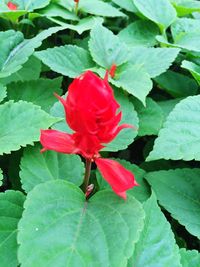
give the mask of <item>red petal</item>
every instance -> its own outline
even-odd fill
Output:
[[[63,153],[70,154],[74,154],[79,152],[79,150],[75,147],[75,143],[73,138],[72,135],[62,132],[55,130],[41,130],[40,141],[44,148],[43,148],[41,152],[43,152],[47,150],[52,150]]]
[[[130,189],[137,185],[138,185],[135,180],[133,175],[130,171],[126,169],[120,164],[116,161],[109,159],[96,158],[95,162],[104,179],[109,183],[115,193],[121,197],[125,199],[126,199],[126,190]]]
[[[17,10],[17,5],[13,4],[15,3],[9,2],[8,1],[7,6],[10,10]]]

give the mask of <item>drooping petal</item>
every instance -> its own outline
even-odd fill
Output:
[[[135,180],[134,175],[128,170],[124,168],[121,164],[114,160],[109,159],[97,158],[95,161],[99,170],[103,177],[110,185],[114,192],[121,197],[125,199],[126,199],[126,191],[138,185],[136,181]]]
[[[73,135],[65,133],[60,131],[54,130],[41,130],[40,141],[43,147],[45,147],[40,151],[43,152],[47,150],[53,150],[62,153],[71,154],[75,154],[79,152],[78,148],[75,146],[75,142],[73,138]]]

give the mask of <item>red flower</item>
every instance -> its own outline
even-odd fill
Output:
[[[17,5],[13,4],[15,3],[9,2],[8,1],[7,6],[10,10],[17,10]]]
[[[42,130],[41,133],[40,141],[43,146],[42,152],[46,150],[54,150],[58,152],[70,154],[80,154],[88,160],[95,161],[99,170],[104,178],[111,186],[114,192],[120,196],[126,199],[126,191],[136,185],[133,174],[127,170],[117,162],[112,160],[100,158],[99,152],[105,145],[113,140],[122,129],[133,127],[126,124],[118,125],[121,120],[122,113],[117,111],[120,107],[114,96],[113,91],[107,80],[108,74],[108,70],[104,80],[103,80],[90,71],[89,70],[75,79],[69,87],[66,100],[57,95],[56,96],[61,102],[65,108],[66,121],[70,127],[74,132],[73,134],[69,134],[54,130]]]

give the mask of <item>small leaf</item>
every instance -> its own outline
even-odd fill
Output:
[[[126,266],[128,258],[131,256],[134,244],[138,239],[143,226],[144,213],[140,203],[131,196],[125,202],[110,191],[101,191],[95,194],[89,201],[85,201],[85,197],[82,191],[74,185],[65,181],[57,180],[38,185],[29,193],[25,205],[25,211],[22,219],[19,224],[19,230],[18,241],[20,245],[19,252],[19,260],[22,265],[27,267],[44,266],[77,266],[81,267],[90,266],[96,266],[103,267],[108,266],[112,267],[121,266]],[[45,202],[45,206],[40,204]],[[29,253],[31,248],[32,253]]]
[[[27,147],[24,151],[23,157],[22,157],[20,165],[21,170],[20,172],[20,176],[23,188],[27,193],[33,189],[37,185],[45,182],[51,180],[61,179],[69,181],[79,186],[82,184],[84,175],[84,166],[79,156],[75,155],[69,155],[53,152],[55,151],[47,151],[41,154],[40,152],[41,146],[36,146],[34,147]]]
[[[147,21],[138,20],[130,24],[124,29],[121,30],[118,35],[121,41],[123,42],[132,48],[134,46],[149,47],[154,46],[157,42],[155,37],[159,34],[159,30],[157,26],[153,23],[150,21],[147,22]]]
[[[142,0],[133,0],[134,4],[135,4],[137,9],[146,17],[154,22],[163,30],[169,27],[176,18],[176,11],[168,0],[146,0],[145,2]]]
[[[111,81],[115,86],[120,87],[121,87],[129,93],[137,98],[145,105],[145,101],[146,97],[151,90],[153,86],[152,82],[149,75],[144,69],[141,65],[124,64],[120,67],[117,70],[115,77],[116,78],[111,80]]]
[[[25,146],[39,140],[39,133],[40,129],[48,127],[59,119],[52,117],[48,114],[40,109],[38,106],[22,101],[15,103],[13,101],[9,101],[2,105],[0,105],[0,123],[1,127],[0,136],[0,156],[4,153],[8,153],[18,150],[21,146]]]
[[[17,227],[19,220],[21,217],[23,209],[23,203],[25,199],[24,195],[20,192],[18,191],[7,191],[4,193],[0,193],[0,230],[1,228],[0,235],[0,257],[1,267],[5,266],[14,267],[18,266],[17,253],[18,246],[17,241]]]
[[[34,10],[37,9],[47,6],[49,4],[50,0],[28,0],[30,1],[22,0],[15,0],[14,3],[17,4],[18,8],[18,9],[25,10],[29,11],[29,12]]]
[[[200,237],[200,194],[199,196],[200,188],[200,184],[199,180],[200,170],[198,169],[174,169],[176,170],[162,171],[152,172],[148,173],[145,177],[152,187],[156,194],[159,201],[164,208],[171,213],[172,217],[178,220],[181,224],[185,226],[190,233],[195,236]]]
[[[5,86],[3,86],[0,82],[0,103],[7,95],[7,91]]]
[[[1,168],[0,170],[0,185],[1,187],[3,183],[2,182],[3,178],[3,174]]]
[[[156,198],[154,193],[143,205],[145,212],[145,216],[144,227],[139,240],[135,246],[134,253],[130,261],[128,266],[133,266],[142,267],[146,266],[150,267],[161,266],[165,266],[182,267],[180,263],[180,258],[179,251],[178,247],[175,242],[174,236],[169,223],[166,219],[164,215],[161,211],[157,203]]]
[[[168,71],[159,76],[154,79],[158,84],[160,88],[161,88],[172,96],[176,98],[181,97],[186,97],[188,96],[197,94],[198,90],[198,86],[194,79],[192,79],[189,77],[183,74],[169,70]]]
[[[180,1],[175,0],[171,0],[171,1],[176,9],[178,16],[183,16],[191,14],[194,12],[199,12],[200,10],[200,3],[198,1],[194,0],[195,1],[191,0],[178,0]]]
[[[151,98],[147,98],[146,101],[146,107],[143,106],[142,103],[136,100],[133,100],[133,103],[136,110],[138,114],[139,122],[139,130],[138,134],[139,136],[152,135],[157,135],[159,131],[162,126],[164,117],[163,114],[162,110],[158,104],[152,99]]]
[[[35,80],[39,79],[41,70],[41,62],[36,57],[32,56],[31,56],[28,61],[24,64],[20,70],[7,77],[0,79],[0,82],[4,84],[8,84],[12,82],[13,82],[22,81],[20,82],[26,81]]]
[[[57,100],[53,94],[55,92],[59,94],[62,92],[60,88],[61,86],[62,78],[60,77],[61,78],[51,79],[44,79],[42,78],[35,81],[31,81],[12,83],[8,86],[7,90],[8,98],[15,101],[16,102],[20,100],[20,99],[29,102],[31,102],[36,105],[41,106],[41,108],[47,112],[49,112],[49,111],[52,106]]]
[[[122,0],[113,0],[111,1],[120,7],[123,8],[127,11],[134,12],[134,13],[137,12],[137,9],[132,0],[120,1]]]
[[[118,10],[118,9],[107,3],[99,0],[95,0],[95,5],[93,0],[80,0],[79,4],[79,8],[81,12],[82,11],[86,13],[99,16],[110,17],[122,17],[126,16],[125,14]]]
[[[95,62],[101,66],[107,69],[109,69],[112,65],[113,64],[120,65],[127,61],[128,57],[128,51],[125,45],[119,40],[118,36],[115,36],[111,31],[99,24],[96,24],[91,31],[91,37],[89,43],[89,48],[92,56]]]
[[[48,66],[54,71],[58,73],[60,73],[71,78],[73,78],[79,75],[86,70],[93,67],[94,65],[90,56],[88,52],[84,49],[77,46],[70,45],[66,45],[64,46],[56,47],[41,51],[35,53],[35,54],[42,62]]]
[[[24,39],[22,33],[11,30],[4,32],[0,32],[0,39],[4,41],[0,43],[0,78],[3,78],[8,76],[22,68],[22,66],[28,59],[33,53],[35,48],[39,47],[44,39],[45,39],[54,33],[55,33],[61,30],[65,29],[65,27],[53,27],[39,33],[39,34],[31,39]]]
[[[177,104],[173,110],[169,115],[163,127],[159,133],[159,135],[155,142],[153,150],[148,157],[147,160],[167,159],[177,160],[181,159],[186,160],[200,160],[200,139],[199,135],[200,127],[199,121],[200,109],[200,95],[188,97]]]
[[[173,48],[150,48],[138,47],[130,50],[129,62],[133,64],[138,64],[142,65],[151,78],[153,78],[159,75],[167,70],[171,65],[176,58],[180,50],[181,49]]]
[[[200,261],[200,252],[199,254],[197,250],[187,250],[183,248],[181,249],[180,250],[180,251],[182,267],[197,267],[199,265]]]
[[[192,62],[185,60],[181,62],[183,63],[182,64],[181,67],[188,70],[189,72],[190,70],[190,72],[194,78],[198,83],[200,86],[200,66]]]

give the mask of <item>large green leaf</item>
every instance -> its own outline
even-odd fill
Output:
[[[183,74],[169,70],[168,71],[159,76],[154,79],[158,84],[160,88],[161,88],[171,95],[172,96],[176,98],[179,97],[184,97],[197,94],[198,90],[198,85],[195,81],[195,80]]]
[[[166,219],[164,215],[161,211],[157,203],[156,198],[154,193],[143,205],[145,212],[145,216],[144,227],[139,240],[135,246],[134,253],[130,261],[128,266],[147,267],[167,267],[171,266],[176,267],[182,267],[180,263],[180,258],[178,246],[176,245],[174,236],[169,223]]]
[[[24,152],[23,156],[21,160],[20,167],[21,168],[20,175],[21,180],[23,189],[28,192],[34,188],[38,184],[51,180],[61,179],[69,181],[79,186],[82,184],[84,175],[84,166],[79,156],[75,155],[69,155],[53,152],[55,151],[47,151],[41,154],[40,152],[41,146],[36,146],[34,147],[27,147]]]
[[[185,59],[182,63],[181,67],[188,70],[192,75],[198,83],[200,86],[200,66],[192,62],[186,60]]]
[[[117,266],[122,267],[126,266],[128,258],[132,255],[134,244],[138,239],[143,226],[144,213],[141,205],[134,197],[128,196],[126,203],[112,192],[105,190],[97,193],[88,201],[86,201],[83,193],[79,188],[72,184],[61,180],[57,180],[38,185],[29,193],[25,205],[25,211],[22,219],[19,224],[19,230],[18,241],[20,245],[18,257],[22,267],[42,267],[46,266],[53,267],[64,267],[68,266],[91,267],[95,266],[102,267],[108,266],[113,267]],[[45,206],[40,204],[45,202]],[[32,253],[29,253],[31,249]]]
[[[7,94],[6,87],[0,83],[0,102],[5,98]]]
[[[145,172],[145,171],[138,167],[138,166],[127,161],[114,158],[113,159],[117,161],[127,169],[131,171],[133,173],[136,180],[139,185],[140,186],[135,186],[134,188],[129,190],[128,193],[129,194],[133,196],[138,200],[141,202],[143,202],[147,200],[150,196],[150,190],[149,186],[144,178]],[[103,178],[97,168],[96,173],[96,175],[100,189],[101,190],[107,189],[111,187],[110,186]]]
[[[156,37],[157,34],[158,36],[159,30],[158,28],[153,22],[147,21],[138,20],[130,24],[125,28],[120,31],[118,35],[121,41],[122,41],[132,48],[134,46],[140,46],[147,47],[154,46],[157,42],[155,37]]]
[[[36,80],[40,77],[41,67],[41,61],[35,57],[33,56],[31,56],[28,61],[24,64],[20,70],[7,77],[0,79],[0,82],[4,84],[8,84],[12,82],[14,82],[21,81],[21,82],[25,81]]]
[[[142,103],[137,100],[133,100],[133,103],[136,110],[138,114],[139,122],[139,130],[138,134],[139,136],[152,135],[157,135],[159,131],[162,126],[164,117],[163,114],[162,110],[158,104],[152,99],[151,98],[147,98],[146,101],[146,107],[143,106]]]
[[[23,207],[23,203],[25,199],[24,195],[20,192],[16,191],[7,191],[4,193],[0,193],[0,258],[1,266],[4,267],[14,267],[18,266],[17,253],[18,246],[17,243],[17,228],[18,222],[22,215]]]
[[[24,39],[22,33],[11,30],[4,32],[0,32],[0,39],[4,41],[0,43],[0,78],[3,78],[8,76],[22,68],[22,66],[28,59],[33,53],[35,48],[39,47],[44,39],[45,39],[49,36],[61,30],[65,29],[65,27],[59,27],[61,26],[57,27],[53,27],[43,31],[33,38],[31,39]]]
[[[125,14],[120,11],[116,8],[107,3],[104,2],[100,0],[95,0],[95,5],[93,0],[80,0],[79,3],[79,7],[80,11],[86,12],[86,13],[99,16],[110,17],[122,17],[126,16]]]
[[[16,3],[18,7],[18,9],[25,10],[30,11],[28,12],[35,10],[33,9],[37,9],[47,6],[49,4],[50,0],[27,0],[29,1],[25,0],[15,0],[14,3]]]
[[[128,51],[125,45],[119,40],[118,36],[115,36],[111,31],[99,24],[96,24],[91,31],[91,37],[89,43],[89,48],[92,56],[95,62],[101,66],[109,69],[110,68],[112,64],[121,65],[121,64],[126,62],[128,58]]]
[[[187,33],[200,31],[200,21],[195,19],[187,18],[179,18],[171,25],[171,29],[172,35],[174,40],[179,39],[182,34]]]
[[[94,65],[91,58],[89,53],[84,49],[77,46],[69,45],[65,45],[65,46],[50,48],[49,49],[37,52],[35,54],[42,62],[48,66],[54,71],[70,77],[73,78],[79,75],[86,70],[93,67]]]
[[[129,93],[137,98],[145,105],[146,97],[151,90],[153,86],[152,82],[149,75],[144,69],[141,65],[124,64],[118,68],[115,77],[111,81],[115,86],[120,87],[121,87]]]
[[[10,101],[0,106],[0,123],[1,127],[0,136],[0,156],[4,153],[9,153],[16,150],[20,149],[21,146],[25,146],[39,140],[39,133],[40,129],[48,127],[59,119],[52,117],[48,114],[40,109],[40,107],[24,101],[20,101],[16,103]]]
[[[200,138],[199,134],[200,128],[199,120],[200,112],[200,95],[188,97],[177,104],[173,110],[169,115],[163,127],[159,133],[159,135],[155,142],[153,150],[148,157],[147,160],[168,159],[177,160],[181,159],[186,160],[200,160]]]
[[[176,58],[180,50],[176,48],[152,48],[138,47],[130,50],[129,62],[133,63],[134,64],[141,64],[149,75],[153,78],[159,75],[167,70]]]
[[[139,0],[133,0],[133,1],[137,8],[143,15],[157,24],[161,29],[162,30],[166,29],[176,18],[176,11],[168,0],[145,0],[147,1]]]
[[[15,101],[16,102],[20,100],[20,99],[29,102],[31,102],[36,105],[41,106],[42,109],[48,112],[52,106],[57,100],[55,96],[52,94],[55,92],[59,94],[62,92],[60,88],[61,86],[62,78],[60,77],[61,78],[51,79],[44,79],[42,78],[37,80],[22,82],[12,83],[8,85],[7,90],[7,94],[8,98]]]
[[[182,267],[199,267],[200,265],[200,252],[199,254],[197,250],[187,250],[183,248],[181,250],[180,248],[181,261]]]
[[[151,172],[146,175],[146,179],[151,185],[156,194],[158,199],[162,206],[171,213],[174,218],[178,220],[181,224],[185,226],[188,231],[193,235],[200,237],[200,194],[199,196],[200,188],[200,182],[199,178],[200,174],[200,169],[174,169],[176,170],[163,171]]]
[[[129,100],[127,96],[124,95],[124,93],[119,91],[115,90],[115,97],[118,102],[120,105],[120,109],[122,112],[122,119],[120,123],[121,124],[125,123],[133,126],[133,128],[129,128],[123,129],[111,143],[106,144],[106,147],[102,150],[107,151],[116,151],[124,149],[128,147],[128,145],[132,143],[137,135],[138,123],[138,117],[133,105]]]

